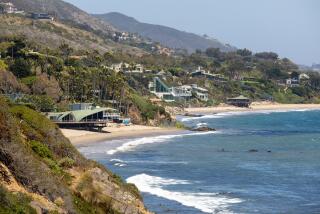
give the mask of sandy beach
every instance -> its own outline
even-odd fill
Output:
[[[103,129],[103,132],[99,133],[100,132],[95,132],[83,130],[61,129],[62,133],[70,140],[72,144],[76,146],[80,146],[85,144],[94,143],[110,140],[129,138],[140,137],[152,136],[161,135],[179,132],[181,130],[174,128],[168,128],[154,127],[138,125],[124,126],[112,125]]]
[[[319,109],[320,111],[320,104],[283,104],[267,102],[255,102],[251,104],[250,108],[241,108],[233,106],[225,105],[221,105],[213,107],[209,107],[191,108],[186,108],[184,109],[186,113],[214,113],[233,112],[252,111],[273,110],[283,110],[314,109]]]

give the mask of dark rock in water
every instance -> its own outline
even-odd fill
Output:
[[[199,114],[185,113],[184,116],[191,117],[201,117],[204,115]]]
[[[252,149],[247,152],[255,153],[253,152],[258,152],[258,150],[254,149]]]
[[[191,131],[206,132],[212,131],[216,131],[216,129],[204,126],[203,127],[199,127],[191,129]]]
[[[270,153],[273,152],[269,150],[266,152]]]

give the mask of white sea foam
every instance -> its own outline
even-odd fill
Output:
[[[191,121],[195,120],[208,119],[221,118],[235,116],[241,115],[256,114],[267,114],[276,113],[295,112],[300,112],[311,111],[320,110],[318,109],[277,109],[279,110],[273,109],[275,110],[264,110],[246,111],[232,112],[228,112],[212,114],[204,115],[200,117],[184,117],[180,119],[182,123],[183,122]]]
[[[110,150],[109,149],[106,153],[109,155],[112,155],[118,152],[124,152],[131,151],[135,148],[142,145],[149,144],[165,142],[167,142],[175,138],[189,136],[199,135],[203,135],[214,134],[218,132],[193,132],[191,133],[182,134],[178,135],[164,135],[153,137],[145,137],[133,140],[126,143],[114,149]]]
[[[196,124],[196,127],[198,128],[209,125],[206,123],[201,123],[203,122]]]
[[[110,162],[124,163],[126,162],[120,159],[111,159]]]
[[[173,185],[192,185],[192,183],[186,180],[166,179],[159,177],[152,176],[145,174],[140,174],[127,179],[127,183],[132,183],[136,185],[140,191],[144,192],[160,197],[175,201],[185,206],[192,207],[202,211],[206,213],[229,213],[228,208],[231,204],[240,203],[243,201],[237,198],[231,198],[215,193],[202,193],[182,192],[165,190],[163,187]]]

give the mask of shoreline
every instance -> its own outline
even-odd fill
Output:
[[[266,102],[268,103],[252,103],[252,105],[248,108],[242,108],[233,106],[225,105],[221,105],[213,107],[184,108],[185,113],[215,113],[237,112],[255,112],[267,110],[273,111],[290,110],[301,110],[305,109],[310,110],[315,110],[319,109],[320,111],[320,104],[284,104],[272,103]]]
[[[123,139],[127,139],[134,138],[154,136],[165,135],[169,134],[176,133],[183,130],[175,128],[168,128],[154,127],[138,125],[133,125],[129,126],[114,127],[108,127],[104,128],[102,133],[98,132],[88,131],[84,130],[64,129],[60,129],[64,136],[69,139],[74,146],[79,147],[101,142],[108,141]]]
[[[115,140],[136,138],[143,137],[158,136],[171,134],[178,133],[185,130],[172,127],[167,128],[146,126],[141,125],[121,126],[112,125],[112,126],[104,128],[102,133],[98,132],[89,131],[83,130],[65,129],[61,129],[61,131],[65,137],[69,139],[72,144],[77,147],[86,146],[91,144],[96,143]],[[266,102],[260,102],[258,103],[254,103],[248,108],[241,108],[233,106],[225,105],[221,105],[213,107],[185,108],[183,116],[185,113],[192,114],[211,114],[233,112],[249,112],[270,111],[293,110],[320,110],[320,104],[282,104]]]

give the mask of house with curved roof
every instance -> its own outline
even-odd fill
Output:
[[[120,115],[117,110],[110,108],[102,108],[98,107],[98,108],[89,109],[63,112],[51,112],[47,114],[47,116],[50,120],[58,122],[79,122],[102,121],[106,121],[110,120],[112,121],[115,119],[119,119]]]

